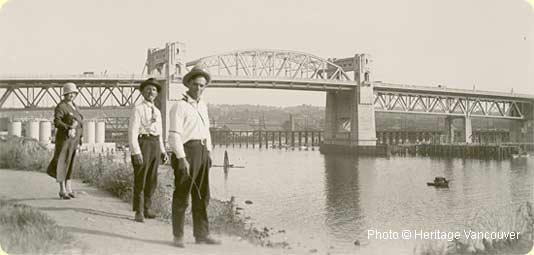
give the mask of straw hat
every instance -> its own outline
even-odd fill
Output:
[[[161,90],[161,86],[157,81],[155,78],[149,78],[141,83],[139,89],[141,92],[147,86],[155,86],[158,92],[162,91]]]
[[[199,66],[195,66],[184,76],[182,81],[184,85],[188,86],[187,85],[192,78],[198,75],[200,75],[204,77],[206,80],[208,85],[211,80],[211,77],[209,73],[204,69]]]
[[[76,84],[70,82],[63,85],[63,96],[70,93],[79,93],[78,89],[77,88]]]

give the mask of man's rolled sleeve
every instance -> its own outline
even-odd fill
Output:
[[[174,154],[175,154],[177,158],[186,158],[185,151],[183,145],[183,141],[182,136],[183,128],[184,114],[181,108],[177,102],[171,109],[170,114],[170,124],[168,142],[169,142],[169,146]]]
[[[129,128],[128,135],[131,154],[132,155],[141,154],[141,151],[140,146],[138,140],[139,130],[141,123],[140,115],[138,112],[136,107],[135,106],[132,110],[130,117],[129,124]]]
[[[158,118],[158,126],[160,134],[159,138],[160,148],[161,152],[164,153],[166,152],[165,143],[164,145],[163,136],[164,136],[163,131],[162,124],[162,120],[161,113]]]
[[[207,108],[206,106],[206,111],[207,127],[207,139],[206,146],[208,151],[211,152],[212,148],[211,133],[209,129],[211,125],[207,112]]]

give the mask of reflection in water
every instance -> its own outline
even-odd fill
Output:
[[[465,229],[472,218],[482,212],[490,213],[515,204],[533,201],[534,158],[500,161],[490,161],[471,159],[446,159],[422,157],[358,158],[322,155],[315,151],[296,151],[233,149],[228,148],[228,153],[232,163],[245,168],[231,168],[231,175],[219,167],[210,172],[210,180],[214,197],[228,199],[233,195],[244,209],[244,214],[253,218],[259,227],[267,226],[285,230],[289,243],[308,249],[317,248],[320,254],[398,254],[399,250],[411,252],[415,244],[406,241],[396,242],[367,240],[367,229],[376,229],[380,231],[411,229],[454,231]],[[449,190],[426,186],[437,176],[442,176],[452,180]],[[213,154],[215,162],[224,162],[224,149],[216,148]],[[243,205],[245,198],[255,202],[251,205]],[[353,245],[355,239],[361,240],[362,246]]]
[[[337,238],[350,240],[354,239],[361,230],[362,225],[361,222],[363,217],[360,208],[359,179],[358,158],[338,156],[325,156],[324,160],[325,172],[326,214],[326,224],[329,232]]]

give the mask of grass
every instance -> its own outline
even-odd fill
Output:
[[[0,199],[0,242],[3,251],[9,254],[58,254],[67,252],[73,248],[73,237],[66,231],[55,224],[55,222],[39,211],[28,206],[18,204],[14,204]]]
[[[83,152],[76,155],[73,177],[107,191],[127,202],[131,202],[133,187],[133,171],[129,155],[125,153],[109,154],[105,155]],[[266,246],[288,247],[288,243],[282,242],[273,243],[269,239],[269,229],[259,229],[246,223],[244,219],[237,214],[234,201],[223,201],[211,198],[208,210],[209,212],[210,231],[214,233],[222,233],[240,237],[255,244]],[[53,154],[35,140],[26,138],[8,137],[0,140],[0,168],[4,168],[31,171],[45,172]],[[164,221],[170,221],[172,204],[173,183],[174,177],[169,170],[166,177],[158,179],[158,185],[153,197],[152,208]],[[186,224],[192,225],[190,210],[186,218]]]
[[[467,228],[476,231],[506,231],[521,232],[520,239],[484,240],[470,240],[460,239],[449,242],[443,241],[431,241],[420,244],[414,248],[414,253],[427,255],[440,254],[526,254],[532,247],[534,223],[534,213],[531,202],[514,207],[508,207],[492,212],[480,212],[467,222]],[[74,177],[82,180],[109,192],[127,202],[131,202],[133,186],[133,172],[129,155],[123,154],[108,155],[85,153],[81,153],[76,157]],[[289,247],[286,242],[272,243],[269,239],[269,228],[259,229],[247,224],[243,218],[237,215],[234,201],[223,201],[211,198],[209,209],[210,230],[215,233],[222,233],[237,236],[256,244],[267,246]],[[9,137],[0,141],[0,168],[4,168],[45,172],[53,152],[47,150],[35,140],[24,138]],[[166,175],[160,176],[158,185],[153,198],[153,209],[163,220],[170,221],[171,215],[171,205],[173,186],[173,181],[172,171],[168,171]],[[186,215],[187,224],[191,224],[191,217]],[[0,238],[4,238],[2,233],[4,226],[0,230]],[[3,243],[2,248],[7,249],[8,245]],[[12,238],[12,242],[17,242],[18,238]]]
[[[526,254],[532,249],[534,238],[534,212],[530,201],[516,206],[509,206],[490,212],[482,211],[477,213],[467,224],[466,231],[471,230],[475,232],[520,232],[519,238],[509,238],[488,240],[486,239],[467,239],[463,238],[454,240],[449,242],[443,241],[431,241],[423,243],[414,249],[414,254],[423,255],[455,254]],[[463,230],[461,230],[462,234],[463,237]]]

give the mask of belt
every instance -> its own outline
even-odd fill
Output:
[[[148,138],[159,138],[159,135],[145,134],[139,134],[138,137],[139,139]]]
[[[207,140],[208,139],[192,139],[194,140],[190,140],[183,145],[185,145],[200,144],[206,146]]]

